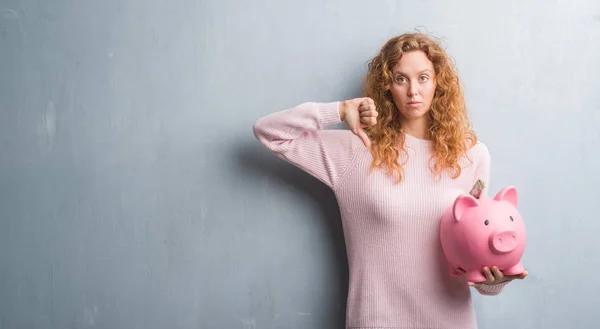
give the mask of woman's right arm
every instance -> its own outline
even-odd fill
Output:
[[[360,147],[365,147],[359,138],[348,130],[324,130],[325,127],[342,122],[347,104],[342,102],[322,103],[307,102],[286,110],[270,114],[259,119],[253,126],[254,133],[257,139],[274,154],[310,174],[324,183],[332,189],[342,177]]]

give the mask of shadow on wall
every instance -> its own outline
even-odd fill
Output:
[[[327,314],[327,320],[334,323],[327,323],[327,328],[345,328],[345,314],[348,280],[348,268],[345,244],[340,214],[337,201],[333,192],[325,185],[307,173],[267,151],[254,139],[241,143],[236,152],[240,171],[255,177],[269,177],[269,181],[280,185],[281,189],[289,189],[303,195],[298,199],[304,199],[307,195],[320,208],[320,216],[313,219],[326,222],[331,240],[331,245],[336,256],[336,264],[332,265],[334,272],[332,276],[338,286],[331,290],[339,292],[337,296],[331,296],[330,300],[335,301],[337,305],[327,305],[328,309],[337,315]]]

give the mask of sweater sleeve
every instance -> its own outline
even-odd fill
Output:
[[[324,103],[307,102],[289,109],[267,115],[256,121],[253,127],[254,134],[261,144],[279,157],[305,171],[332,189],[344,175],[359,147],[365,147],[359,138],[347,130],[323,129],[327,126],[342,122],[339,113],[340,102]]]
[[[481,194],[483,196],[489,196],[490,182],[490,176],[491,159],[489,151],[486,145],[479,141],[475,148],[475,153],[477,164],[476,175],[472,181],[475,182],[480,179],[484,182],[485,186]]]
[[[483,284],[475,285],[475,289],[482,295],[489,296],[494,296],[500,294],[504,289],[509,282],[504,282],[499,284],[493,285],[489,285]]]

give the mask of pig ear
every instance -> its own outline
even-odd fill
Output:
[[[459,195],[455,201],[453,207],[453,211],[454,219],[458,222],[465,211],[470,208],[479,206],[479,201],[475,198],[469,194]]]
[[[498,192],[494,198],[494,200],[499,201],[506,201],[513,205],[516,209],[518,202],[518,197],[517,193],[516,188],[512,186],[509,186],[502,189]]]

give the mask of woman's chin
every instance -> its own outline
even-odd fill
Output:
[[[406,119],[411,120],[418,119],[424,117],[427,113],[427,111],[421,108],[406,108],[401,113]]]

